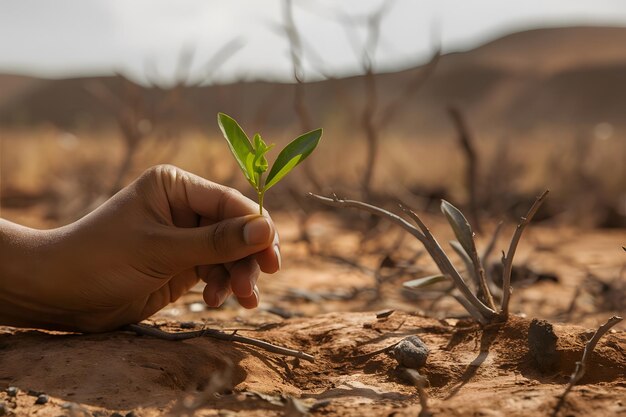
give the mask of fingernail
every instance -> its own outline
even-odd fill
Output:
[[[254,286],[253,295],[255,295],[256,301],[256,306],[258,307],[260,300],[260,296],[258,287],[256,285]]]
[[[217,305],[215,306],[217,307],[221,306],[225,301],[228,296],[229,292],[229,290],[225,288],[219,290],[216,294]]]
[[[248,287],[246,289],[246,293],[242,296],[248,297],[252,295],[253,294],[254,286],[253,282],[249,281],[248,283]]]
[[[265,217],[260,216],[254,218],[245,225],[243,230],[244,240],[247,245],[256,245],[261,244],[267,242],[269,235],[271,231],[269,223]]]
[[[280,249],[278,244],[275,244],[273,248],[278,262],[278,269],[280,270],[282,265],[282,261],[281,256]]]

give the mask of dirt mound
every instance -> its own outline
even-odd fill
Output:
[[[531,30],[509,35],[472,50],[442,56],[432,75],[419,93],[405,100],[398,113],[392,128],[409,135],[454,135],[446,110],[447,105],[456,104],[467,110],[474,127],[481,132],[495,130],[512,133],[542,126],[568,128],[594,125],[605,120],[622,126],[623,105],[620,101],[623,79],[621,68],[626,64],[626,28],[575,27]],[[40,80],[21,77],[20,85],[29,80],[32,88],[16,88],[14,93],[0,97],[0,125],[9,126],[52,124],[65,129],[96,129],[115,125],[113,111],[92,94],[94,85],[112,91],[113,95],[150,114],[151,110],[171,100],[161,88],[149,88],[136,92],[119,77],[100,77],[59,80]],[[263,129],[284,129],[296,122],[293,106],[294,86],[290,84],[257,82],[243,82],[235,84],[184,88],[178,96],[176,110],[159,116],[158,123],[181,128],[206,130],[213,127],[213,119],[206,116],[221,111],[236,114],[241,123]],[[355,76],[306,84],[306,105],[315,124],[341,124],[349,128],[359,124],[365,95],[363,76]],[[379,102],[382,106],[402,96],[410,82],[422,74],[422,66],[397,72],[375,75]],[[0,76],[0,87],[16,85],[15,76]]]
[[[581,66],[609,65],[626,63],[626,57],[623,45],[626,43],[626,31],[620,27],[581,27],[545,28],[523,31],[504,36],[477,48],[471,51],[472,60],[512,70],[534,72],[548,74],[572,69]]]
[[[415,389],[403,379],[394,359],[386,353],[372,354],[401,340],[408,335],[418,335],[431,351],[426,365],[421,371],[430,381],[431,408],[439,415],[477,415],[488,411],[494,415],[523,416],[549,410],[581,355],[588,332],[575,326],[557,326],[561,359],[558,370],[548,376],[539,372],[528,353],[527,339],[529,319],[513,318],[508,324],[485,329],[457,320],[438,320],[396,312],[378,320],[374,313],[333,313],[310,318],[285,320],[264,331],[252,332],[253,337],[303,350],[316,356],[316,363],[310,363],[279,356],[237,344],[204,338],[173,342],[121,332],[97,335],[73,335],[4,329],[1,337],[0,381],[6,386],[18,386],[22,391],[12,400],[3,392],[0,397],[17,414],[58,415],[65,402],[79,403],[97,415],[134,410],[140,416],[159,415],[170,408],[186,393],[203,391],[213,376],[230,368],[233,389],[209,401],[209,408],[246,411],[245,415],[281,415],[288,397],[295,397],[305,405],[323,408],[325,415],[375,415],[388,415],[393,412],[409,413],[420,409]],[[581,411],[591,411],[576,397],[593,395],[598,399],[593,407],[609,411],[626,392],[626,333],[609,334],[597,347],[582,386],[565,406]],[[35,405],[34,394],[47,393],[51,399],[46,405]],[[182,331],[176,323],[168,323],[160,327],[173,331]]]

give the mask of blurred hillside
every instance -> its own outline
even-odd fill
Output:
[[[422,89],[398,108],[399,114],[392,128],[403,133],[426,136],[450,135],[453,131],[445,108],[451,104],[461,107],[471,119],[472,127],[485,135],[529,134],[536,130],[589,131],[600,123],[609,123],[616,132],[626,125],[626,28],[573,27],[532,30],[509,35],[469,51],[442,56],[434,71]],[[13,75],[0,75],[0,125],[7,127],[22,127],[45,124],[65,129],[99,129],[115,122],[113,111],[93,92],[107,89],[133,106],[156,107],[168,93],[160,88],[147,88],[138,96],[125,94],[125,81],[120,77],[81,78],[57,80],[45,80]],[[293,104],[294,84],[246,82],[219,86],[184,87],[177,91],[177,104],[158,121],[186,129],[215,129],[214,117],[219,110],[232,113],[243,123],[260,129],[283,128],[283,124],[297,121]],[[310,83],[306,85],[306,101],[315,125],[349,125],[357,123],[364,101],[363,76]],[[424,68],[419,67],[398,72],[375,75],[380,104],[393,101]]]

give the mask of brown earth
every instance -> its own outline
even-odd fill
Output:
[[[517,313],[508,323],[482,329],[466,319],[453,300],[445,299],[426,316],[424,312],[432,300],[416,299],[402,292],[400,281],[433,272],[433,265],[424,255],[411,264],[417,274],[401,273],[382,284],[379,297],[373,297],[373,273],[396,238],[395,230],[379,231],[376,239],[361,244],[362,235],[331,214],[318,214],[307,222],[315,254],[311,254],[306,243],[298,240],[298,225],[290,217],[278,214],[276,220],[282,233],[284,268],[278,275],[262,279],[263,302],[259,310],[245,311],[230,302],[217,311],[204,309],[199,292],[191,292],[147,322],[172,332],[209,327],[253,337],[315,355],[315,363],[284,357],[236,343],[200,338],[183,341],[167,341],[125,332],[84,335],[4,328],[0,330],[0,385],[21,388],[16,398],[0,392],[0,400],[11,414],[44,416],[83,415],[106,416],[133,411],[138,416],[159,416],[171,411],[181,416],[193,399],[205,398],[196,415],[279,415],[298,416],[297,407],[309,407],[312,415],[347,416],[414,416],[421,410],[415,387],[406,381],[390,354],[367,355],[411,335],[418,335],[431,350],[426,366],[419,371],[429,379],[429,405],[436,416],[507,416],[550,415],[593,329],[615,313],[624,313],[623,291],[611,306],[589,277],[624,288],[624,254],[620,246],[626,241],[625,231],[603,232],[530,227],[515,264],[554,274],[558,279],[516,283],[512,309]],[[626,416],[626,326],[622,323],[600,341],[583,380],[572,390],[559,416]],[[553,321],[558,338],[556,368],[543,374],[528,350],[528,327],[532,316]],[[391,256],[398,264],[410,258],[420,247],[407,239]],[[427,221],[442,239],[450,234],[438,216],[427,216]],[[47,393],[51,399],[46,405],[35,405],[34,393]],[[218,398],[205,393],[221,381]],[[394,309],[387,317],[377,318],[376,311]],[[394,272],[390,264],[380,272]]]
[[[315,354],[315,363],[294,360],[240,344],[204,338],[172,342],[120,331],[95,336],[0,328],[0,388],[19,387],[16,399],[0,390],[0,402],[10,414],[46,416],[106,416],[133,411],[137,416],[183,414],[194,401],[204,402],[197,415],[300,415],[296,408],[309,407],[312,415],[416,416],[421,409],[415,387],[403,378],[390,354],[369,354],[411,335],[418,335],[432,351],[422,372],[429,379],[429,403],[436,416],[549,416],[592,331],[614,314],[626,314],[626,230],[613,221],[612,229],[589,229],[604,207],[615,207],[618,216],[624,217],[623,141],[625,28],[563,28],[530,31],[508,36],[471,51],[443,56],[433,76],[415,98],[404,102],[397,123],[405,133],[381,132],[381,148],[374,186],[390,206],[396,196],[408,197],[441,242],[455,238],[440,214],[432,214],[441,190],[454,202],[467,200],[462,153],[450,144],[455,136],[444,107],[455,102],[466,110],[480,157],[479,198],[494,198],[503,206],[484,214],[492,217],[526,208],[536,190],[552,189],[547,205],[557,202],[542,222],[527,229],[515,260],[513,318],[506,324],[481,329],[470,322],[453,297],[441,297],[445,284],[418,293],[403,291],[401,282],[437,272],[420,245],[384,222],[374,224],[356,213],[319,211],[309,202],[296,204],[287,191],[300,190],[307,181],[298,173],[274,189],[268,203],[282,236],[283,271],[261,281],[262,305],[253,311],[242,310],[231,300],[218,310],[205,309],[200,293],[194,290],[153,317],[148,323],[173,332],[208,327],[245,335]],[[47,228],[69,223],[105,197],[128,149],[110,125],[113,115],[84,90],[90,81],[124,89],[120,78],[43,80],[0,75],[0,204],[2,217],[33,227]],[[247,185],[228,158],[211,116],[218,110],[231,111],[250,129],[276,128],[279,145],[290,137],[283,123],[294,124],[291,84],[243,83],[227,86],[203,87],[189,91],[178,110],[189,133],[156,133],[142,142],[123,181],[127,183],[150,165],[166,162],[244,191]],[[341,195],[355,195],[363,168],[363,132],[355,134],[363,92],[362,77],[307,84],[307,100],[315,120],[325,127],[325,140],[311,162],[326,184]],[[622,322],[600,341],[585,378],[571,392],[559,416],[626,416],[626,325]],[[558,341],[555,368],[543,374],[528,349],[528,326],[533,317],[554,323]],[[377,76],[382,102],[388,102],[420,68]],[[506,248],[515,224],[508,223],[488,265],[499,265],[499,250]],[[477,243],[482,250],[494,228],[494,221],[486,221]],[[30,392],[50,395],[49,403],[37,406]],[[158,89],[144,92],[147,105],[158,103]],[[591,133],[599,122],[606,122],[603,134]],[[392,310],[390,316],[377,319],[376,312]],[[510,151],[498,153],[503,142]]]

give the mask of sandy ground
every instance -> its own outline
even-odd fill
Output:
[[[463,311],[450,296],[437,300],[438,292],[406,293],[400,282],[435,272],[434,265],[411,238],[400,239],[399,231],[381,223],[364,243],[357,229],[363,223],[321,213],[306,222],[311,244],[299,240],[299,220],[289,216],[275,216],[281,232],[284,264],[281,273],[261,279],[262,306],[249,312],[230,302],[218,310],[205,309],[199,292],[189,293],[145,323],[173,332],[213,327],[314,354],[315,363],[265,352],[255,347],[203,337],[182,341],[168,341],[121,331],[95,335],[64,334],[25,329],[0,328],[0,388],[17,387],[19,393],[0,392],[0,414],[50,416],[105,416],[210,415],[264,415],[393,416],[416,416],[421,409],[416,387],[408,381],[390,352],[368,355],[415,334],[431,349],[425,366],[418,371],[428,378],[428,403],[435,416],[549,416],[593,330],[613,314],[624,314],[626,256],[621,247],[626,241],[626,232],[553,228],[548,225],[528,228],[515,262],[531,271],[519,269],[511,308],[515,315],[508,323],[482,329],[463,317]],[[626,416],[626,327],[622,322],[600,341],[583,380],[572,390],[559,416]],[[553,323],[558,342],[552,369],[542,371],[529,349],[528,331],[531,318],[546,319]],[[438,215],[425,217],[442,243],[452,236]],[[509,225],[498,242],[496,254],[506,247],[513,225]],[[43,405],[34,404],[42,392],[50,399]],[[486,243],[489,232],[479,239],[479,248]],[[377,311],[394,311],[377,319]]]

